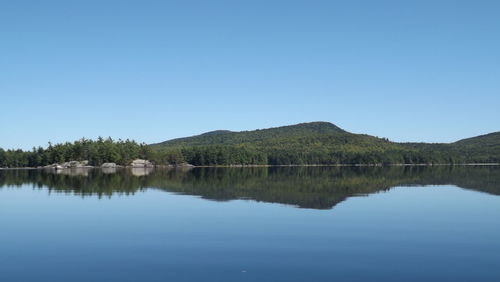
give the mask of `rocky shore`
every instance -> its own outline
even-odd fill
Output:
[[[130,164],[125,166],[119,165],[115,163],[104,163],[100,166],[95,166],[89,165],[89,161],[72,161],[61,163],[56,163],[41,167],[35,167],[41,169],[53,169],[57,170],[74,169],[99,168],[106,169],[129,168],[170,168],[181,167],[186,168],[195,167],[192,165],[187,163],[159,165],[155,164],[148,160],[140,159],[134,159]],[[28,169],[36,169],[34,168],[25,168]]]

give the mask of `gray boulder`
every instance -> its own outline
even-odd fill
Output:
[[[86,161],[73,161],[65,162],[59,165],[63,168],[84,168],[89,167],[88,165],[88,161],[84,160]]]
[[[42,168],[49,169],[55,169],[57,170],[65,168],[63,166],[56,163],[48,165],[47,165]]]
[[[151,161],[141,159],[137,159],[133,161],[132,162],[130,166],[134,168],[151,168],[155,166],[150,162]]]

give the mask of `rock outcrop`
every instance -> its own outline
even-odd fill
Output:
[[[135,159],[137,160],[131,161],[133,162],[129,165],[133,168],[151,168],[155,166],[150,162],[151,161],[140,159]]]
[[[68,161],[70,162],[65,162],[60,165],[64,168],[80,168],[87,167],[88,165],[88,161]]]
[[[64,162],[60,164],[57,163],[45,166],[42,168],[54,169],[58,170],[63,169],[84,168],[91,168],[93,167],[88,165],[88,161],[84,160],[86,161],[74,161]]]
[[[47,165],[42,168],[49,169],[54,169],[58,170],[59,169],[63,169],[64,167],[56,163],[55,164]]]

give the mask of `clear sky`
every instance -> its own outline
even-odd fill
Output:
[[[90,1],[17,1],[2,1],[0,8],[0,146],[4,148],[28,148],[53,142],[71,141],[84,137],[108,136],[151,143],[217,129],[246,130],[314,121],[329,121],[351,132],[366,133],[399,141],[447,142],[500,130],[500,1],[401,1],[275,1],[271,0],[185,1]]]

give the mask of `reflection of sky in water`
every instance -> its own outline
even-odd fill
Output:
[[[132,197],[122,196],[100,199],[96,197],[84,198],[38,190],[28,185],[19,188],[4,188],[0,190],[0,231],[0,281],[272,281],[328,281],[371,280],[414,281],[418,280],[491,281],[500,279],[500,273],[497,267],[500,263],[500,197],[449,186],[401,187],[363,197],[350,198],[329,210],[299,209],[284,205],[242,200],[219,202],[154,190],[139,192]]]

